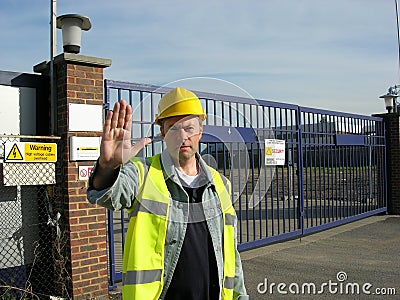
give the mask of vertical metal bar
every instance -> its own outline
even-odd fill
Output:
[[[375,186],[375,181],[373,180],[372,169],[372,152],[374,141],[371,130],[370,132],[369,130],[368,137],[368,143],[366,149],[367,153],[365,154],[365,158],[364,160],[365,164],[364,169],[364,173],[367,178],[366,181],[366,186],[367,184],[366,190],[367,196],[366,203],[364,204],[362,212],[364,213],[364,212],[368,211],[369,207],[371,203],[373,192],[373,190]],[[372,128],[373,121],[367,121],[368,123],[368,128]]]
[[[250,236],[249,233],[250,233],[249,214],[249,199],[248,194],[249,182],[250,181],[246,180],[245,185],[245,194],[246,212],[246,220],[247,236],[249,241]],[[247,178],[248,180],[249,169],[248,171],[249,165],[249,160],[247,143],[245,143],[245,151],[246,155],[245,164],[245,175]]]
[[[368,164],[368,152],[370,140],[369,141],[369,127],[370,129],[368,122],[365,120],[360,120],[361,124],[360,125],[361,128],[368,128],[368,129],[363,132],[362,132],[364,140],[364,146],[358,146],[361,150],[362,155],[359,157],[358,162],[360,170],[359,171],[361,175],[362,179],[362,184],[361,182],[362,187],[361,200],[359,204],[359,208],[358,212],[359,214],[364,212],[365,206],[367,204],[369,196],[368,195],[368,172],[367,168]]]
[[[258,193],[257,204],[258,208],[259,230],[259,234],[260,238],[264,238],[263,233],[263,225],[262,208],[261,185],[262,187],[261,180],[262,180],[261,171],[262,166],[261,163],[262,159],[261,152],[261,142],[259,139],[261,135],[261,128],[259,112],[259,106],[255,106],[256,124],[256,133],[258,138],[256,142],[256,151],[258,159],[257,160],[257,171],[256,173],[258,177],[257,179]],[[252,192],[255,194],[256,192],[257,191]],[[254,202],[254,198],[253,196],[253,200]]]
[[[288,217],[287,224],[289,231],[291,231],[292,226],[292,221],[291,202],[293,197],[294,199],[294,195],[292,198],[292,187],[293,183],[292,179],[293,165],[293,161],[292,157],[293,149],[292,150],[293,145],[290,137],[290,143],[288,143],[288,152],[287,156],[288,158],[287,165],[288,163],[287,172],[288,193],[287,211],[288,213],[287,219]]]
[[[341,160],[340,153],[340,146],[335,145],[335,183],[336,187],[335,191],[336,205],[336,216],[335,220],[341,219],[340,218],[340,202],[342,182],[341,181],[341,169],[340,158]],[[336,116],[334,117],[335,125],[336,126],[338,121],[338,117]],[[336,127],[335,129],[334,128],[336,134]]]
[[[265,224],[266,236],[269,236],[269,217],[268,200],[268,189],[272,188],[271,187],[270,184],[268,187],[267,182],[267,177],[268,179],[267,172],[267,168],[265,165],[263,169],[264,170],[265,188],[265,192],[263,196],[264,197],[265,215],[266,221],[265,219]],[[272,185],[272,178],[270,178],[271,182]],[[270,171],[269,167],[268,170],[269,171]],[[264,154],[265,156],[265,153]]]
[[[278,236],[281,232],[281,229],[280,231],[281,225],[281,220],[280,213],[281,215],[280,204],[280,198],[281,200],[280,193],[280,183],[279,172],[280,168],[277,166],[275,166],[276,171],[275,172],[277,178],[276,179],[276,201],[277,221],[277,230]],[[276,127],[281,126],[281,124],[280,122],[278,126],[277,110],[278,110],[275,106],[274,109],[274,116]],[[280,132],[279,136],[282,138],[282,128],[279,128]],[[279,111],[279,116],[280,114],[280,109]]]
[[[231,178],[232,186],[232,192],[236,191],[238,196],[239,206],[238,211],[239,239],[238,239],[240,244],[243,243],[243,233],[242,212],[241,205],[240,184],[240,178],[238,175],[238,183],[236,186],[234,176],[235,168],[234,161],[235,163],[234,156],[235,155],[231,155],[231,161],[232,169],[231,167],[232,180]],[[231,153],[234,153],[234,142],[230,143]],[[240,161],[240,159],[239,151],[237,151],[238,160]],[[238,166],[240,166],[240,162],[239,162]],[[239,171],[239,167],[238,168]]]
[[[117,97],[118,97],[117,101],[120,101],[122,97],[121,94],[121,89],[119,88],[117,88]],[[129,104],[133,104],[131,102],[131,99]]]
[[[296,184],[295,180],[296,178],[297,161],[295,157],[296,150],[296,146],[295,142],[297,141],[296,134],[294,130],[294,117],[293,110],[291,109],[289,110],[290,114],[290,137],[291,145],[290,150],[291,166],[290,177],[291,181],[290,188],[290,199],[289,204],[290,204],[288,208],[290,212],[290,223],[289,225],[292,231],[296,230],[296,201]]]
[[[254,205],[255,201],[254,202],[255,184],[255,174],[254,170],[255,168],[254,151],[253,143],[250,143],[251,163],[251,195],[250,199],[252,199],[253,203],[251,203],[252,210],[253,224],[253,234],[255,240],[256,238],[256,206]]]
[[[214,122],[213,120],[213,125],[216,125],[217,123],[217,101],[213,100],[211,100],[213,104],[213,116]]]
[[[304,175],[303,156],[303,135],[302,131],[305,126],[305,120],[301,118],[302,116],[301,108],[299,106],[296,111],[296,118],[297,142],[297,156],[298,168],[297,166],[298,172],[298,186],[299,204],[298,202],[299,212],[298,216],[299,218],[299,228],[304,235],[304,198],[303,189],[304,191],[303,184]]]
[[[209,108],[208,101],[209,100],[205,99],[205,110],[208,114],[209,112]],[[206,121],[206,125],[209,125],[210,124],[209,119],[210,121],[210,118],[206,118],[205,121]]]
[[[227,171],[227,152],[226,154],[227,150],[225,144],[226,143],[221,143],[223,154],[223,172],[224,176],[228,176]]]
[[[339,201],[337,206],[338,208],[338,219],[342,219],[343,214],[342,211],[342,207],[345,197],[344,193],[345,189],[345,185],[343,173],[342,151],[342,147],[341,146],[337,146],[338,150],[338,160],[339,164],[338,168],[339,174],[338,172],[339,182],[339,197],[338,201]]]
[[[288,159],[287,164],[287,178],[288,186],[287,190],[288,196],[288,204],[287,206],[288,216],[287,225],[290,232],[291,230],[292,217],[291,208],[291,202],[293,197],[292,196],[292,184],[293,184],[292,180],[293,160],[292,158],[293,142],[292,127],[291,110],[286,109],[285,112],[286,125],[285,126],[288,131],[287,132],[286,141],[287,139],[287,151],[288,149],[287,155]],[[288,114],[288,110],[289,112],[289,117]]]
[[[365,162],[364,160],[366,156],[366,148],[368,147],[362,146],[356,146],[354,156],[355,154],[356,171],[358,175],[356,175],[360,178],[358,182],[359,187],[358,190],[358,200],[356,210],[356,215],[360,214],[364,203],[364,198],[366,194],[367,196],[366,189],[366,183],[365,179],[366,177],[364,172],[364,168]],[[364,143],[365,141],[365,135],[364,137]]]
[[[328,192],[327,197],[328,195],[328,221],[329,223],[332,219],[332,214],[333,216],[332,209],[332,201],[333,197],[332,182],[332,159],[331,161],[332,153],[332,140],[331,125],[330,127],[331,121],[329,116],[328,126],[327,130],[328,134],[327,139],[328,137],[326,149],[327,153],[327,188]]]
[[[384,192],[385,190],[384,196],[383,203],[386,209],[387,209],[388,205],[388,176],[387,169],[388,171],[386,152],[387,143],[386,130],[386,126],[382,119],[381,124],[382,122],[382,131],[381,136],[382,134],[384,142],[383,145],[384,145],[383,150],[383,161],[382,163],[384,167],[384,170],[382,170],[383,176],[382,175],[384,182],[383,180]]]
[[[316,196],[315,181],[317,176],[316,173],[316,135],[315,130],[316,132],[315,126],[316,128],[315,121],[315,114],[311,112],[311,119],[312,123],[310,129],[311,135],[310,133],[311,141],[311,153],[312,155],[310,161],[311,165],[310,174],[310,185],[311,193],[310,191],[311,221],[311,227],[313,227],[317,224],[315,224],[317,218],[316,207]]]
[[[326,153],[325,149],[327,141],[327,120],[326,115],[323,115],[322,120],[322,144],[320,148],[321,148],[322,152],[322,189],[320,186],[321,192],[323,196],[323,221],[324,225],[327,221],[326,220],[327,205],[326,198],[326,158],[325,153]]]
[[[287,232],[286,231],[286,221],[285,206],[286,201],[285,197],[286,193],[285,184],[285,179],[287,178],[285,175],[285,166],[284,164],[281,168],[282,176],[282,182],[281,180],[282,188],[282,198],[280,199],[283,199],[282,204],[282,219],[283,233]],[[284,141],[285,139],[285,148],[287,148],[287,131],[286,126],[283,125],[288,122],[284,121],[283,114],[282,110],[286,111],[287,110],[281,108],[280,111],[280,125],[282,132],[282,137]]]
[[[340,152],[340,159],[341,163],[340,166],[341,170],[340,172],[343,190],[342,191],[343,197],[341,198],[340,207],[340,218],[342,219],[345,215],[344,211],[345,209],[345,204],[347,196],[346,193],[348,186],[347,188],[346,173],[345,157],[346,153],[346,146],[339,146]],[[342,120],[342,116],[338,119]]]
[[[261,190],[263,185],[261,181],[264,178],[261,176],[262,168],[262,158],[261,145],[261,141],[258,141],[258,147],[257,151],[258,159],[257,170],[258,178],[257,182],[258,188],[258,201],[257,201],[259,208],[259,223],[260,237],[264,239],[263,230],[263,218],[262,214],[263,210],[262,203],[263,205],[262,198],[262,194]]]
[[[154,139],[155,135],[155,126],[154,119],[153,119],[155,115],[154,108],[154,93],[150,93],[150,100],[151,120],[150,118],[151,124],[151,136],[152,140]],[[154,155],[156,152],[155,143],[153,140],[152,145],[152,151]]]
[[[238,178],[239,196],[239,214],[241,222],[240,224],[241,226],[241,239],[243,235],[243,227],[242,229],[243,224],[243,220],[242,203],[242,191],[240,190],[241,188],[241,154],[240,147],[239,143],[236,143],[237,147],[238,163]],[[247,233],[246,240],[248,243],[248,235]],[[247,231],[247,228],[246,229]]]
[[[349,199],[351,199],[351,181],[350,183],[348,174],[349,170],[349,148],[351,147],[347,146],[345,148],[344,162],[345,160],[345,169],[346,187],[346,196],[345,217],[349,217]],[[346,128],[348,124],[346,118]]]
[[[316,194],[316,187],[315,187],[317,175],[316,172],[317,171],[316,166],[317,165],[316,160],[316,141],[317,137],[316,132],[316,124],[315,115],[316,114],[312,113],[312,126],[310,130],[312,133],[312,147],[311,172],[312,176],[310,177],[311,193],[311,226],[314,227],[318,216],[317,217]]]
[[[110,280],[109,285],[113,287],[116,282],[115,273],[115,253],[114,244],[115,246],[114,239],[114,232],[113,213],[111,210],[107,210],[108,222],[107,226],[108,231],[109,253],[109,264]]]
[[[365,167],[367,164],[366,160],[367,156],[368,142],[369,144],[368,137],[368,133],[367,129],[363,131],[360,130],[364,140],[364,145],[357,146],[355,154],[356,156],[356,160],[357,170],[360,177],[359,200],[357,204],[357,214],[361,214],[364,208],[364,197],[367,195],[366,190],[366,171]],[[360,120],[359,118],[358,123],[359,128],[367,128],[366,125],[361,118]]]
[[[57,5],[56,0],[51,0],[51,7],[50,30],[50,62],[50,110],[51,114],[50,115],[51,131],[50,129],[52,135],[57,135],[57,99],[56,86],[57,88],[54,66],[54,58],[56,55],[56,27]]]
[[[358,204],[360,199],[359,195],[361,194],[362,187],[360,184],[360,179],[361,179],[358,172],[358,160],[356,154],[355,156],[357,146],[351,146],[351,160],[352,160],[351,164],[351,168],[350,170],[352,171],[351,176],[353,179],[353,190],[354,200],[351,202],[352,206],[352,213],[353,215],[357,215]],[[363,152],[359,152],[360,155]]]
[[[215,155],[216,167],[215,167],[218,171],[219,165],[219,154],[218,147],[219,143],[215,142],[214,145]]]
[[[322,204],[322,199],[323,197],[322,192],[322,188],[321,163],[321,150],[323,139],[323,124],[322,115],[319,115],[318,121],[319,121],[318,127],[320,127],[317,134],[318,134],[317,145],[316,145],[318,152],[317,151],[318,157],[317,161],[318,165],[318,176],[316,179],[316,188],[318,188],[319,192],[319,197],[318,201],[319,205],[319,225],[323,224],[323,210],[324,208]]]
[[[274,201],[274,197],[275,183],[275,179],[274,177],[273,179],[271,175],[270,193],[270,197],[271,217],[271,236],[274,236],[275,234],[275,213],[274,208],[275,210]],[[276,128],[275,115],[272,118],[271,114],[271,110],[274,114],[274,109],[273,107],[269,107],[270,117],[274,127],[272,128]],[[275,168],[274,168],[275,170],[277,169]]]
[[[125,210],[121,210],[120,212],[121,216],[121,230],[122,246],[121,251],[123,251],[125,242]]]
[[[308,181],[308,172],[310,163],[309,162],[309,151],[310,135],[306,132],[310,130],[309,127],[309,113],[304,112],[302,113],[303,119],[303,128],[305,133],[304,133],[304,153],[303,157],[299,157],[303,162],[303,158],[304,156],[304,166],[305,170],[300,170],[305,174],[303,183],[304,182],[305,182],[304,186],[302,185],[303,189],[305,192],[305,198],[303,201],[303,205],[305,205],[306,213],[306,225],[308,229],[309,225],[309,220],[308,200],[309,196],[308,189],[309,188]],[[302,135],[300,135],[300,139],[302,139],[303,137]],[[306,128],[306,127],[308,123],[308,128]],[[303,210],[304,212],[304,208],[303,206]]]
[[[140,115],[141,133],[140,138],[143,138],[145,133],[144,117],[144,113],[143,96],[143,91],[140,91],[139,96],[139,102],[138,104],[140,108]],[[145,151],[143,151],[143,152],[145,156]],[[144,148],[143,150],[145,150]]]
[[[265,214],[265,229],[266,235],[264,236],[268,237],[269,235],[269,219],[268,198],[268,190],[270,187],[270,185],[268,185],[267,167],[264,162],[263,172],[264,174],[264,180],[265,191],[263,195],[264,200]],[[260,109],[262,109],[262,127],[267,130],[263,132],[263,136],[264,140],[268,137],[269,137],[270,132],[269,131],[271,127],[269,108],[270,107],[264,106]],[[263,158],[265,154],[265,144],[264,146],[264,149]],[[271,177],[270,180],[272,181]],[[268,113],[265,112],[267,111]]]

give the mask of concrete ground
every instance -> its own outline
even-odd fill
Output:
[[[336,299],[400,299],[400,216],[382,215],[371,217],[298,239],[271,245],[241,253],[246,286],[250,299],[317,299],[321,298]]]

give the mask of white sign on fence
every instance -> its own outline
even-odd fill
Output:
[[[285,163],[285,140],[269,139],[265,139],[265,165],[284,165]]]

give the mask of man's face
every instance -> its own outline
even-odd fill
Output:
[[[183,162],[192,159],[197,151],[202,134],[203,128],[197,116],[177,116],[165,119],[161,128],[161,132],[163,139],[166,143],[167,149],[172,158]]]

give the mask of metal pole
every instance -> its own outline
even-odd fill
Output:
[[[399,23],[399,19],[398,6],[398,2],[397,0],[393,1],[395,2],[396,16],[397,33],[398,51],[398,74],[400,80],[400,40]]]
[[[56,54],[56,0],[51,0],[51,4],[50,37],[50,76],[50,109],[51,131],[51,135],[56,135],[56,112],[57,114],[56,107],[56,87],[54,69],[54,58]]]

